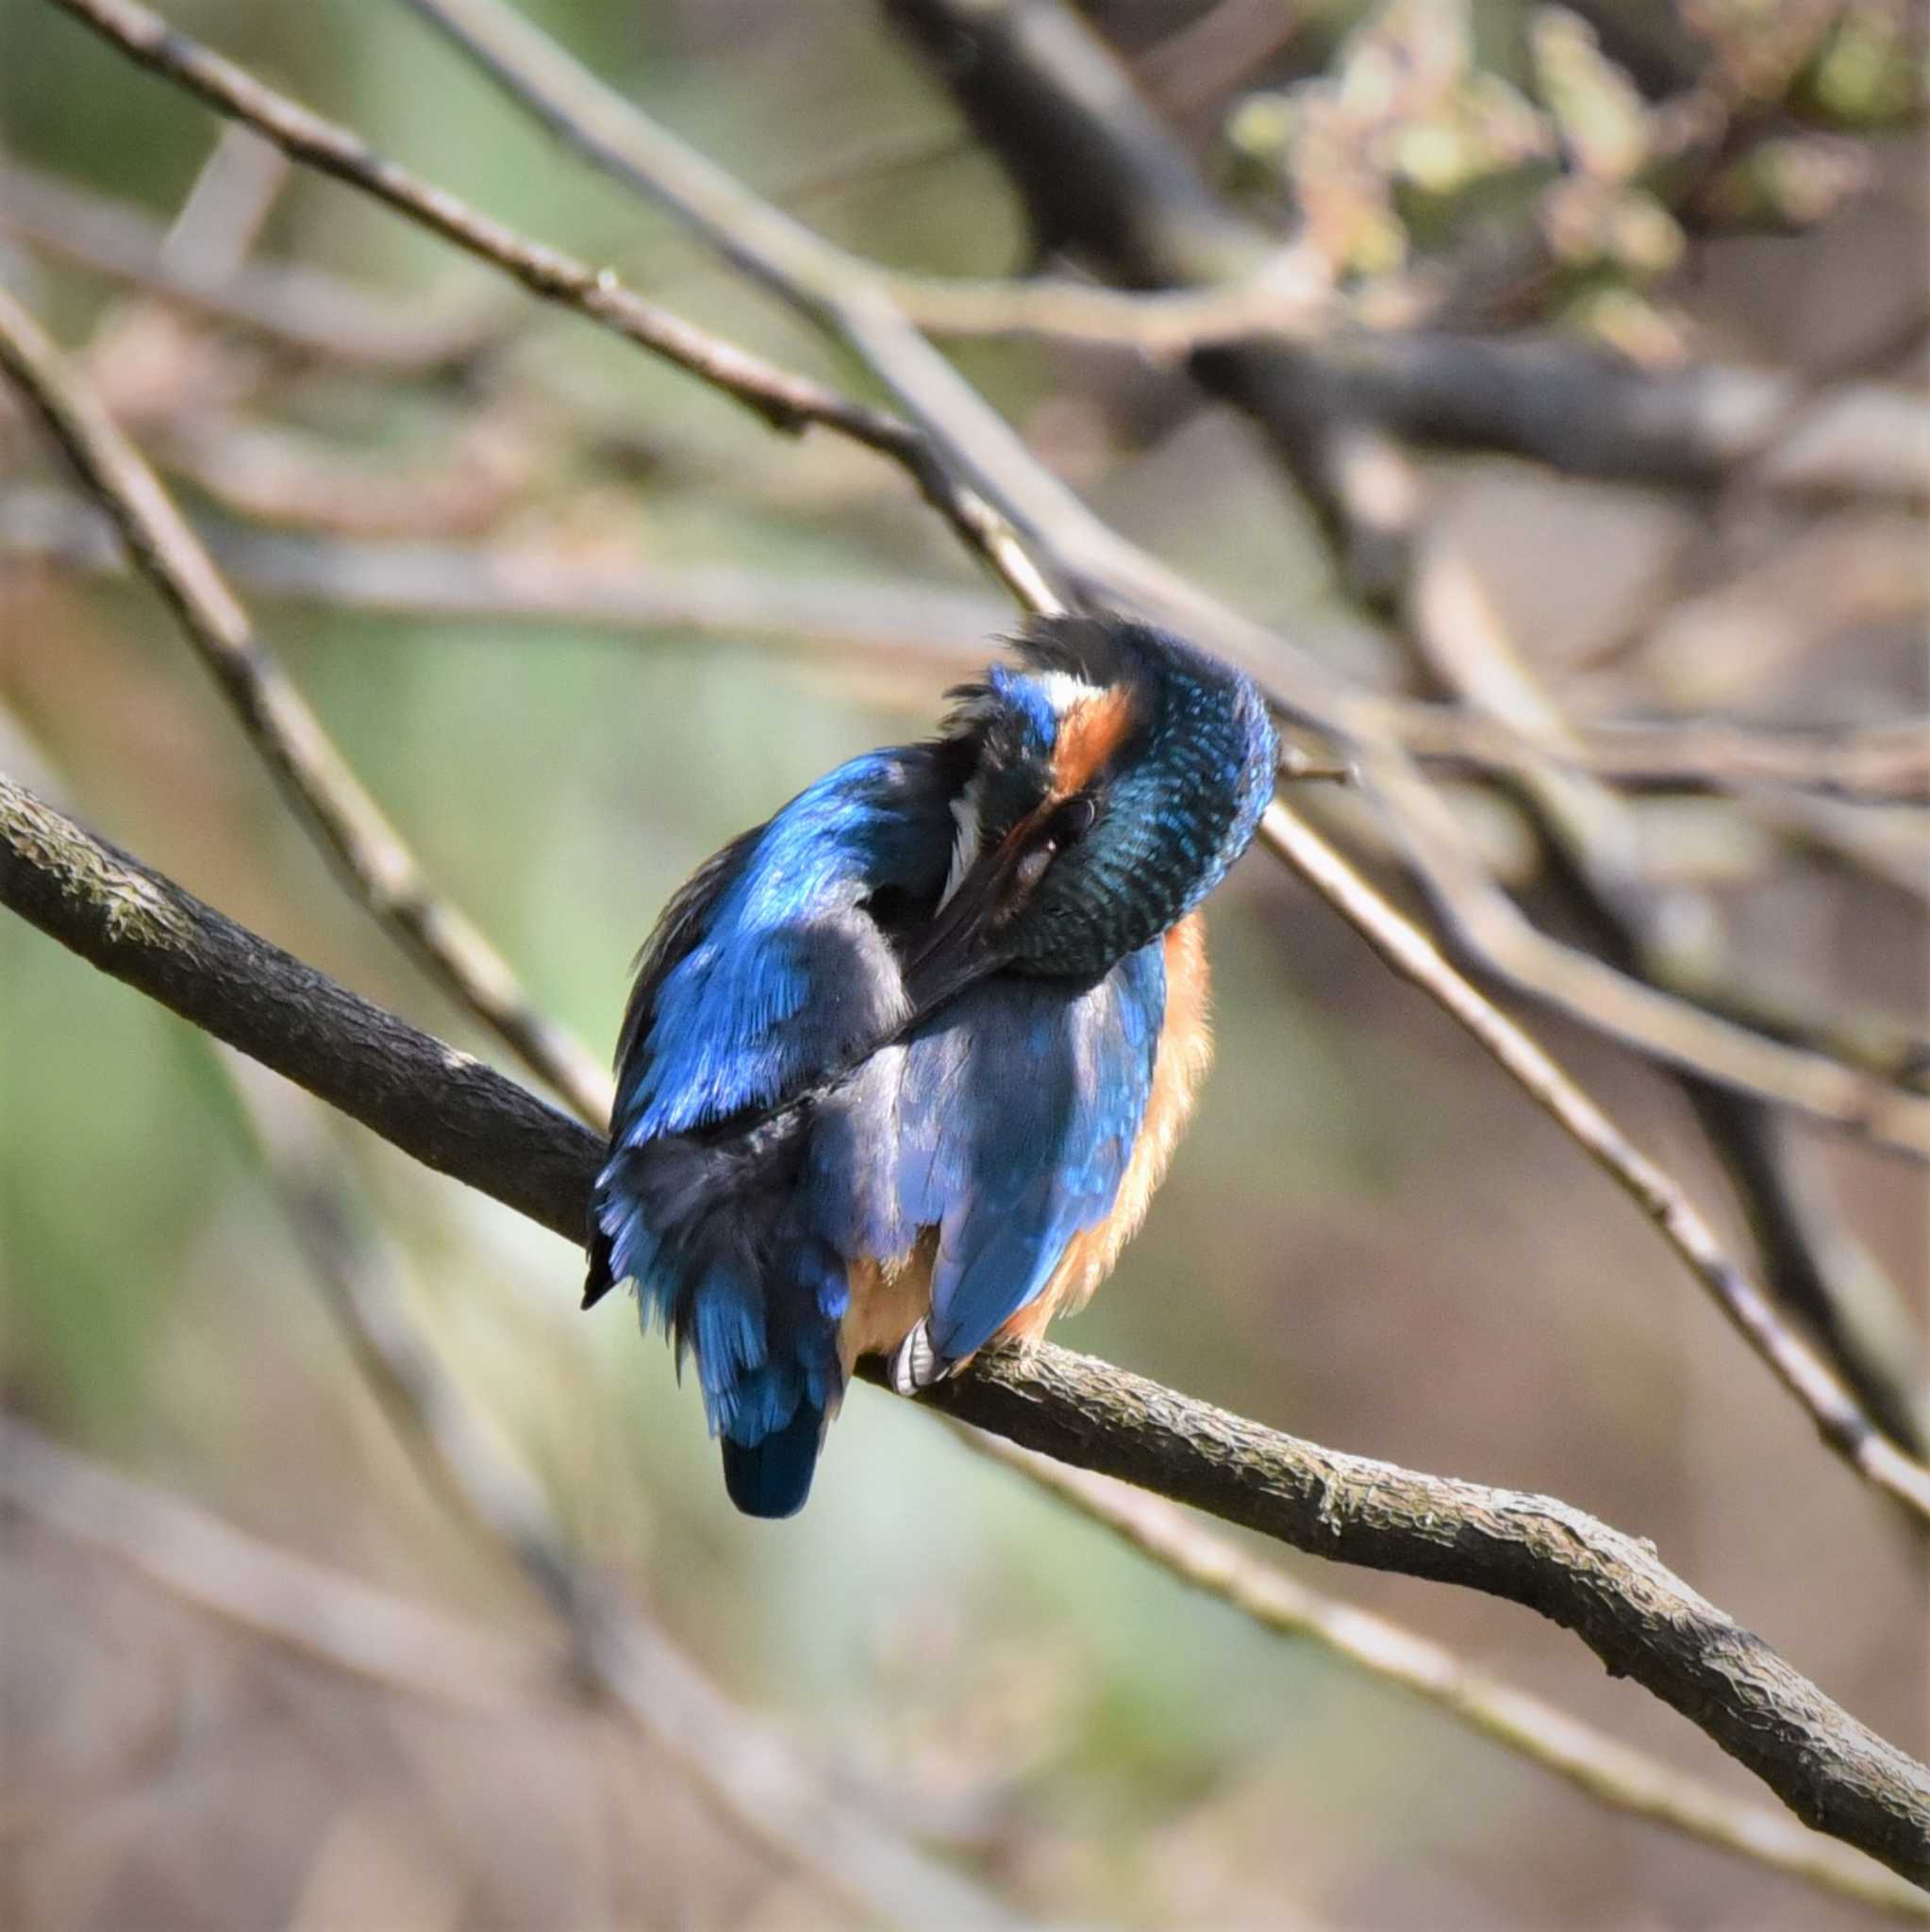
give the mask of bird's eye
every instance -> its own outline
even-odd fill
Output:
[[[1044,827],[1047,840],[1056,849],[1077,843],[1090,829],[1096,816],[1096,808],[1092,800],[1086,795],[1077,795],[1068,799],[1052,813]]]
[[[1063,802],[1042,822],[1018,861],[1013,876],[1018,892],[1026,893],[1035,888],[1059,852],[1082,840],[1096,818],[1096,807],[1089,797],[1075,796]]]

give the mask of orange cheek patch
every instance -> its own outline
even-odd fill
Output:
[[[1054,789],[1057,796],[1070,796],[1085,787],[1123,745],[1135,722],[1131,698],[1124,690],[1113,690],[1068,708],[1060,721],[1053,756]]]

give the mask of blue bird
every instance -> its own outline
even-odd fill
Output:
[[[612,1139],[593,1196],[586,1307],[625,1279],[637,1283],[641,1310],[693,1357],[731,1499],[754,1517],[792,1514],[806,1500],[824,1432],[857,1357],[883,1355],[901,1392],[931,1385],[991,1342],[1034,1340],[1056,1313],[1082,1306],[1110,1271],[1161,1178],[1209,1058],[1205,943],[1196,907],[1250,842],[1273,788],[1278,747],[1260,695],[1246,678],[1172,634],[1111,616],[1037,619],[1015,642],[1021,660],[959,690],[940,738],[855,757],[707,861],[670,902],[644,951],[620,1040]]]

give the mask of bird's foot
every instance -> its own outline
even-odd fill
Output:
[[[922,1319],[911,1329],[890,1357],[889,1372],[890,1386],[900,1395],[910,1396],[933,1385],[949,1372],[951,1365],[940,1359],[932,1341],[927,1322]]]

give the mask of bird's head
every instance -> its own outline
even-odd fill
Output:
[[[957,828],[951,870],[935,921],[914,951],[907,980],[915,1007],[927,1011],[965,985],[1001,969],[1072,979],[1096,976],[1172,926],[1208,892],[1251,841],[1273,785],[1278,745],[1259,692],[1246,677],[1169,633],[1110,616],[1037,619],[1015,641],[1023,668],[993,666],[983,682],[961,688],[943,740],[962,776],[953,808]]]

